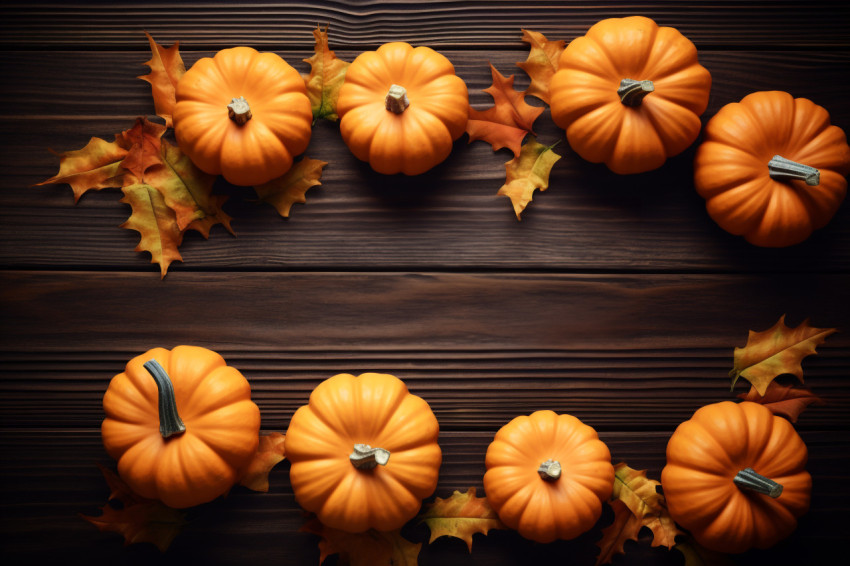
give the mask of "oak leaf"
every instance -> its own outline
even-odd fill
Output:
[[[316,518],[311,518],[301,527],[300,531],[318,535],[322,538],[319,543],[320,554],[319,565],[323,563],[327,557],[333,554],[339,554],[339,564],[353,566],[417,566],[418,556],[422,545],[413,543],[402,537],[399,530],[384,532],[371,529],[362,533],[350,533],[325,526]]]
[[[806,319],[796,328],[787,327],[784,322],[785,316],[783,314],[774,326],[764,331],[758,332],[750,330],[746,347],[734,349],[734,364],[730,374],[733,389],[740,376],[746,378],[760,395],[764,396],[769,383],[776,377],[783,374],[793,374],[803,383],[802,358],[816,353],[816,347],[837,330],[811,327]]]
[[[105,188],[118,187],[122,185],[124,172],[120,164],[127,154],[127,150],[116,142],[108,142],[100,138],[92,137],[83,149],[59,153],[60,161],[60,171],[54,176],[33,186],[40,186],[50,184],[69,184],[73,190],[75,204],[80,198],[87,190],[99,190]]]
[[[183,232],[179,229],[174,211],[169,208],[161,194],[156,188],[144,183],[138,183],[122,188],[124,196],[120,201],[131,206],[132,212],[130,217],[119,227],[134,230],[140,233],[141,240],[134,250],[138,252],[146,251],[151,254],[151,263],[159,263],[161,272],[161,278],[164,278],[171,263],[176,260],[183,261],[178,249],[183,239]]]
[[[174,43],[170,48],[165,48],[158,44],[149,33],[144,32],[149,42],[152,55],[150,60],[142,64],[149,66],[151,70],[149,74],[137,77],[151,84],[152,93],[156,114],[164,119],[167,127],[173,127],[172,115],[176,100],[176,85],[186,71],[185,67],[179,52],[179,41]]]
[[[526,61],[516,64],[530,76],[531,82],[526,94],[536,97],[550,104],[549,87],[552,77],[557,70],[561,53],[566,49],[564,40],[549,41],[542,33],[522,29],[522,41],[530,44],[530,51]]]
[[[297,163],[285,174],[262,185],[255,186],[254,188],[261,202],[265,202],[272,205],[282,217],[288,218],[293,203],[306,203],[306,191],[314,186],[321,185],[320,179],[323,167],[328,164],[326,162],[305,157]]]
[[[491,95],[495,104],[486,110],[480,111],[470,107],[466,131],[469,135],[469,141],[482,140],[490,143],[494,150],[508,147],[517,157],[520,153],[522,141],[528,132],[533,134],[533,123],[545,108],[528,105],[524,100],[526,93],[517,91],[513,88],[514,76],[504,77],[490,64],[493,81],[492,85],[483,91]]]
[[[159,501],[142,498],[131,491],[129,487],[114,473],[103,466],[98,465],[111,491],[107,504],[102,507],[102,514],[96,518],[80,514],[79,516],[94,525],[102,532],[110,531],[119,533],[124,537],[126,545],[145,542],[153,544],[164,553],[186,523],[185,512],[168,507]],[[109,502],[117,502],[121,505],[117,509]]]
[[[269,492],[269,473],[277,464],[285,459],[285,434],[273,432],[267,435],[260,436],[258,449],[241,480],[240,484],[254,491],[263,492]]]
[[[534,190],[538,189],[542,191],[548,189],[549,177],[552,167],[561,157],[552,150],[554,146],[545,146],[537,142],[536,138],[532,138],[524,144],[518,156],[506,163],[506,181],[497,194],[510,198],[517,219],[521,220],[520,215],[531,201]]]
[[[487,534],[490,529],[507,529],[484,497],[476,497],[476,489],[472,486],[464,493],[455,490],[451,497],[444,499],[437,497],[435,501],[429,505],[420,518],[428,527],[431,533],[429,544],[441,536],[451,536],[465,541],[471,553],[474,533]]]
[[[324,118],[333,121],[338,120],[337,110],[337,102],[340,90],[350,63],[337,58],[335,52],[329,49],[327,25],[324,32],[319,25],[313,32],[315,40],[314,55],[302,61],[311,64],[311,72],[305,79],[308,97],[310,101],[314,119]]]
[[[800,388],[795,388],[790,385],[782,385],[771,380],[764,395],[760,395],[753,385],[748,393],[738,395],[742,400],[763,404],[775,414],[782,416],[796,423],[800,414],[811,404],[824,404],[823,400],[809,390]]]

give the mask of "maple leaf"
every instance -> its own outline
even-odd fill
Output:
[[[142,182],[122,188],[124,195],[121,202],[131,205],[132,215],[119,227],[138,231],[142,237],[134,250],[138,252],[146,251],[151,253],[151,263],[159,263],[161,271],[161,278],[165,277],[169,266],[174,260],[183,261],[178,249],[183,240],[183,232],[179,229],[174,211],[169,208],[161,194],[156,188]]]
[[[205,239],[209,239],[210,230],[214,225],[221,224],[230,233],[235,236],[236,235],[231,225],[232,218],[220,208],[230,198],[226,195],[210,195],[209,207],[207,215],[203,218],[194,221],[187,226],[185,230],[194,230],[200,233]]]
[[[149,42],[152,54],[151,59],[143,64],[149,66],[151,70],[149,74],[137,77],[151,84],[156,114],[164,119],[167,127],[173,127],[172,114],[176,101],[176,85],[186,71],[185,67],[179,52],[179,41],[174,43],[170,48],[165,48],[156,43],[150,33],[144,32]]]
[[[734,349],[734,364],[730,374],[733,390],[738,378],[743,377],[749,381],[760,395],[765,396],[768,384],[776,377],[783,374],[793,374],[803,383],[803,375],[801,362],[804,357],[816,353],[816,346],[820,344],[837,329],[814,328],[808,325],[808,320],[803,321],[797,328],[790,328],[784,324],[785,315],[782,315],[776,324],[768,330],[757,332],[750,330],[746,347]]]
[[[68,183],[73,191],[75,204],[80,198],[87,190],[97,190],[121,186],[124,172],[120,165],[128,151],[115,142],[108,142],[100,138],[92,137],[83,149],[59,153],[60,161],[60,168],[58,174],[33,186]]]
[[[159,501],[142,498],[131,491],[129,487],[114,473],[102,465],[98,465],[111,491],[107,504],[101,508],[102,513],[98,518],[80,514],[79,516],[94,525],[102,532],[110,531],[120,533],[125,538],[125,545],[146,542],[153,544],[164,553],[186,523],[186,516],[184,512],[168,507]],[[115,508],[109,502],[118,500],[121,504],[120,508]]]
[[[612,524],[602,530],[602,537],[596,544],[601,550],[596,562],[597,566],[610,563],[616,554],[624,554],[624,543],[629,540],[636,540],[642,526],[640,519],[630,512],[623,501],[615,500],[609,503],[614,511],[614,520]]]
[[[258,450],[239,483],[253,491],[268,492],[269,488],[269,481],[268,476],[274,466],[285,459],[285,434],[274,432],[260,436]]]
[[[417,566],[418,556],[422,545],[413,543],[402,537],[399,530],[383,532],[372,529],[362,533],[350,533],[325,526],[316,518],[311,518],[299,531],[318,535],[322,538],[319,543],[320,554],[319,565],[323,563],[327,557],[333,554],[339,554],[339,564],[354,566]]]
[[[530,51],[526,61],[516,64],[530,76],[531,82],[526,94],[535,96],[545,102],[550,104],[549,85],[552,77],[557,70],[560,56],[565,49],[565,40],[550,41],[541,33],[522,29],[522,41],[530,44]]]
[[[547,190],[549,181],[549,175],[553,166],[561,157],[552,150],[553,146],[545,146],[537,142],[535,138],[531,138],[522,148],[518,156],[506,163],[506,181],[497,194],[510,198],[518,221],[522,212],[531,201],[534,189]]]
[[[482,140],[492,145],[494,151],[503,148],[509,148],[517,157],[520,153],[522,141],[527,133],[533,133],[532,125],[545,108],[531,106],[524,101],[525,93],[513,89],[514,76],[504,77],[490,64],[493,81],[492,85],[483,91],[491,95],[495,105],[484,111],[480,111],[470,107],[466,131],[469,135],[469,141]]]
[[[121,167],[137,178],[132,180],[124,179],[122,184],[134,184],[138,179],[142,179],[146,171],[152,167],[162,163],[161,153],[162,149],[162,142],[161,138],[167,128],[161,125],[140,117],[136,121],[133,127],[116,135],[116,143],[127,150],[127,154],[121,163]]]
[[[305,157],[297,163],[284,175],[254,188],[261,202],[265,202],[274,206],[282,217],[288,218],[291,207],[294,203],[306,203],[306,190],[317,185],[321,185],[320,180],[322,173],[322,168],[328,163],[326,162]]]
[[[472,551],[473,533],[487,534],[490,529],[507,529],[484,497],[476,497],[476,491],[475,487],[470,487],[465,494],[455,490],[451,497],[444,499],[438,497],[419,518],[427,525],[431,533],[430,543],[442,536],[451,536],[465,541],[470,552]]]
[[[324,31],[318,26],[313,32],[315,40],[314,55],[302,61],[311,64],[311,72],[305,79],[308,97],[311,103],[314,119],[324,118],[333,121],[339,120],[336,111],[339,92],[350,63],[337,58],[334,51],[330,50],[328,42],[327,25]]]
[[[768,385],[765,395],[760,395],[753,385],[748,393],[737,395],[743,400],[763,404],[775,414],[783,416],[795,424],[799,416],[809,404],[824,404],[823,400],[809,390],[800,388],[795,388],[790,385],[782,385],[772,380]]]

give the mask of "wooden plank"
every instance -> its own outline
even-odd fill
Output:
[[[600,19],[640,14],[675,27],[701,46],[850,46],[847,30],[847,5],[823,0],[802,3],[794,0],[683,2],[634,1],[627,4],[606,0],[587,5],[576,2],[547,0],[530,3],[500,0],[420,2],[416,0],[387,2],[275,2],[260,0],[250,4],[216,1],[175,6],[172,2],[116,3],[92,1],[72,4],[38,1],[5,5],[0,15],[4,22],[0,43],[4,47],[81,46],[85,48],[132,45],[131,35],[143,29],[167,39],[181,39],[189,45],[219,47],[226,44],[246,44],[280,46],[296,44],[318,24],[328,24],[340,37],[340,45],[371,46],[390,40],[452,46],[500,47],[517,44],[519,27],[538,30],[554,38],[573,39]]]
[[[201,345],[218,351],[250,380],[267,427],[282,429],[318,382],[337,373],[379,371],[396,374],[432,405],[445,430],[482,430],[500,426],[516,415],[546,408],[573,413],[601,430],[670,430],[704,404],[734,398],[728,387],[733,348],[745,344],[748,330],[766,330],[784,312],[793,327],[809,316],[814,326],[844,328],[850,320],[850,306],[844,298],[850,275],[738,275],[617,275],[382,273],[175,273],[164,282],[146,274],[85,272],[5,272],[0,275],[0,298],[6,313],[0,332],[0,411],[5,426],[97,427],[102,419],[101,399],[110,378],[122,370],[127,360],[154,346]],[[821,355],[804,360],[806,384],[829,403],[809,410],[799,426],[822,429],[850,427],[850,390],[845,373],[850,364],[850,337],[838,332],[819,348]],[[742,380],[736,391],[749,389]]]

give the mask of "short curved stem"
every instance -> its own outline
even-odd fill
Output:
[[[233,98],[230,104],[227,105],[229,118],[234,121],[238,125],[243,125],[252,118],[252,115],[250,107],[247,101],[243,96],[238,98]]]
[[[804,180],[808,186],[815,186],[819,184],[820,180],[820,175],[819,170],[813,167],[789,160],[779,155],[774,155],[772,159],[768,162],[768,168],[769,174],[772,179],[781,181],[789,179]]]
[[[362,470],[367,470],[375,468],[379,465],[383,466],[387,464],[390,457],[390,452],[381,448],[373,448],[367,444],[359,444],[354,444],[354,450],[349,456],[350,461],[355,468]]]
[[[144,364],[144,368],[149,372],[156,382],[159,394],[158,399],[160,427],[160,432],[163,438],[166,439],[174,435],[185,432],[186,428],[177,411],[176,399],[172,382],[165,369],[161,366],[157,360],[152,359]]]
[[[385,105],[386,109],[396,114],[400,114],[409,106],[410,102],[407,96],[407,92],[405,88],[399,85],[392,84],[385,98]]]
[[[751,468],[745,468],[737,473],[733,481],[739,488],[753,491],[774,498],[778,498],[784,489],[782,485],[756,472]]]
[[[542,479],[548,481],[555,481],[561,477],[562,470],[560,462],[556,460],[550,459],[540,464],[540,465],[537,471]]]
[[[617,92],[623,104],[628,106],[635,107],[640,106],[644,97],[654,91],[654,84],[649,80],[641,80],[627,79],[622,79]]]

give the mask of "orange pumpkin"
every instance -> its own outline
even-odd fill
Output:
[[[432,494],[436,486],[442,457],[438,442],[439,425],[428,404],[418,396],[411,394],[401,380],[389,374],[366,373],[357,377],[347,374],[336,375],[319,384],[311,394],[307,405],[300,407],[293,416],[286,435],[286,457],[291,461],[290,478],[296,499],[303,508],[314,513],[325,526],[350,532],[361,532],[372,528],[382,531],[398,529],[417,514],[423,498]]]
[[[241,46],[220,51],[212,58],[201,58],[178,81],[173,118],[176,138],[180,147],[200,169],[210,174],[223,175],[226,180],[237,185],[258,185],[279,177],[289,170],[295,157],[305,151],[311,136],[312,112],[304,81],[296,70],[275,53],[260,53],[249,47]]]
[[[572,539],[592,528],[601,515],[603,502],[612,495],[614,472],[608,447],[598,438],[596,431],[573,416],[545,410],[517,417],[501,428],[488,448],[485,459],[486,471],[483,480],[487,500],[505,524],[527,538],[539,542],[550,542],[556,539]]]
[[[446,159],[450,153],[454,141],[464,133],[468,117],[468,93],[464,81],[455,75],[454,67],[448,59],[430,48],[422,46],[414,48],[407,43],[396,42],[383,45],[375,51],[364,52],[355,59],[348,69],[337,102],[337,112],[340,117],[340,132],[347,146],[358,159],[366,161],[379,173],[415,175],[425,172]]]
[[[789,535],[796,527],[798,518],[809,509],[811,478],[806,469],[807,447],[788,421],[775,415],[763,405],[750,402],[736,403],[725,401],[700,408],[691,419],[679,425],[667,444],[667,463],[662,472],[661,480],[669,511],[674,520],[691,533],[697,542],[709,549],[726,553],[739,553],[751,548],[767,548]]]
[[[201,347],[179,346],[171,350],[155,348],[129,361],[124,371],[112,378],[103,399],[106,417],[102,424],[102,438],[106,451],[118,461],[118,474],[136,494],[158,500],[173,508],[186,508],[210,501],[227,492],[237,482],[257,451],[259,439],[260,411],[251,400],[250,385],[240,372],[227,364],[219,354]]]
[[[850,150],[843,130],[830,124],[829,114],[825,109],[804,98],[795,99],[788,93],[777,91],[754,92],[738,102],[726,105],[709,121],[695,159],[695,188],[705,198],[708,214],[725,230],[736,235],[742,235],[752,244],[768,247],[783,247],[802,242],[816,229],[828,224],[845,197],[847,185],[845,177],[850,171]]]
[[[701,127],[700,116],[707,107],[711,82],[710,73],[697,62],[697,51],[694,44],[673,27],[659,27],[653,20],[639,16],[602,20],[591,27],[586,35],[573,40],[560,56],[558,69],[550,82],[551,115],[556,124],[565,130],[570,145],[582,158],[595,163],[605,163],[614,173],[627,174],[643,172],[658,168],[670,157],[682,152],[696,140]]]

